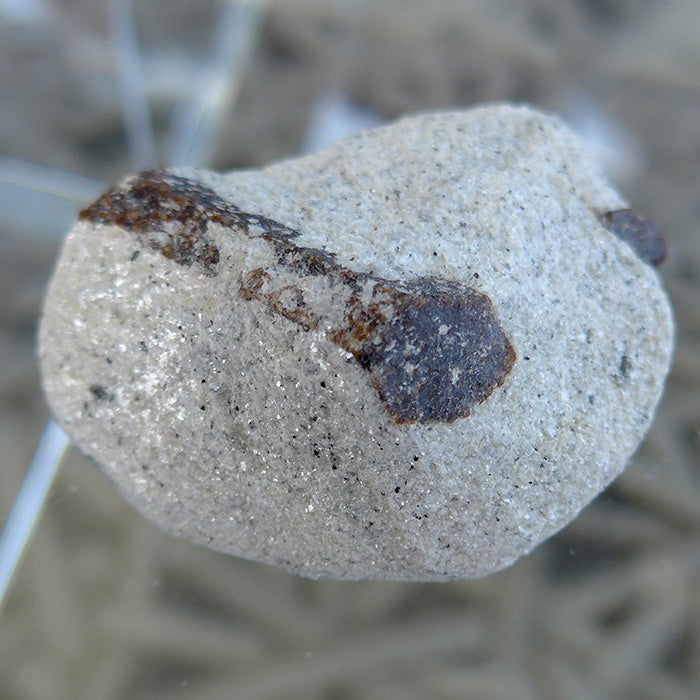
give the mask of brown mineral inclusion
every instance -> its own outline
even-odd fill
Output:
[[[639,258],[657,267],[667,257],[667,244],[659,229],[651,222],[628,209],[622,209],[597,214],[598,219],[607,229],[632,246]]]
[[[469,415],[473,406],[487,399],[494,389],[502,385],[514,364],[517,355],[500,326],[490,298],[461,283],[434,277],[421,277],[408,281],[389,280],[364,272],[357,272],[338,263],[333,252],[294,245],[301,233],[269,218],[244,212],[199,182],[160,169],[143,172],[112,189],[82,212],[80,217],[96,223],[117,225],[142,237],[147,245],[179,265],[200,267],[204,275],[218,275],[219,248],[207,237],[208,223],[216,223],[248,237],[264,238],[274,249],[276,263],[246,271],[237,297],[255,302],[305,329],[325,332],[331,341],[350,354],[369,375],[381,401],[397,423],[421,423],[450,422]]]

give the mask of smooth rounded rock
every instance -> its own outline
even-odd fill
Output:
[[[576,137],[557,119],[523,107],[499,105],[462,112],[422,115],[352,137],[316,154],[256,170],[223,174],[183,169],[154,169],[129,178],[84,210],[65,243],[47,295],[40,330],[40,353],[45,391],[55,416],[78,447],[101,466],[135,507],[170,532],[225,552],[270,563],[310,577],[440,580],[475,577],[504,568],[567,523],[622,470],[649,427],[669,367],[673,334],[672,313],[654,266],[666,254],[663,239],[651,224],[633,213],[602,177]]]

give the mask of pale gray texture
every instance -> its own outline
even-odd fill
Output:
[[[79,448],[97,461],[135,507],[172,533],[232,554],[275,564],[310,577],[440,580],[481,576],[505,567],[566,524],[623,469],[649,426],[669,367],[673,333],[671,310],[656,271],[598,221],[594,212],[625,208],[625,204],[602,177],[575,136],[556,119],[523,107],[495,106],[464,112],[418,116],[351,138],[312,156],[278,164],[259,172],[210,173],[180,170],[178,174],[200,181],[244,211],[269,217],[300,232],[295,245],[332,250],[343,267],[397,281],[429,275],[461,282],[488,296],[518,359],[501,386],[467,416],[450,423],[398,423],[387,411],[364,369],[320,328],[307,330],[256,301],[238,296],[246,271],[276,264],[269,242],[212,224],[205,233],[221,252],[216,275],[172,262],[130,230],[81,220],[67,237],[46,301],[39,334],[45,390],[55,415]]]

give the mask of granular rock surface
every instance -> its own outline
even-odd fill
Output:
[[[649,427],[670,362],[673,334],[671,311],[654,266],[665,256],[665,243],[653,225],[631,212],[593,165],[578,139],[556,119],[524,107],[500,105],[463,112],[421,115],[350,138],[316,154],[254,171],[223,173],[161,168],[130,177],[85,209],[66,241],[48,293],[40,329],[40,355],[48,403],[76,445],[103,468],[134,506],[170,532],[225,552],[278,565],[310,577],[443,580],[481,576],[505,567],[566,524],[621,471]]]

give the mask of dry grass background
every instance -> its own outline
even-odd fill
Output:
[[[331,2],[267,2],[251,61],[243,73],[240,93],[228,111],[211,160],[215,167],[254,166],[298,151],[315,97],[334,90],[387,119],[418,109],[460,106],[493,99],[525,100],[562,113],[599,147],[615,181],[635,207],[667,230],[672,252],[661,270],[676,309],[678,348],[666,395],[648,438],[624,474],[568,528],[508,570],[482,580],[448,584],[310,582],[267,567],[229,558],[168,537],[127,507],[111,484],[77,453],[69,452],[34,540],[0,618],[0,697],[7,700],[77,699],[318,700],[609,698],[690,700],[700,696],[700,36],[700,5],[694,0],[522,0]],[[131,168],[105,3],[71,0],[26,3],[49,11],[15,21],[0,0],[0,154],[113,182]],[[80,204],[12,185],[0,177],[0,523],[6,516],[47,417],[34,358],[34,335],[41,297],[60,240]],[[159,140],[217,21],[220,3],[150,0],[134,3],[154,124]]]

